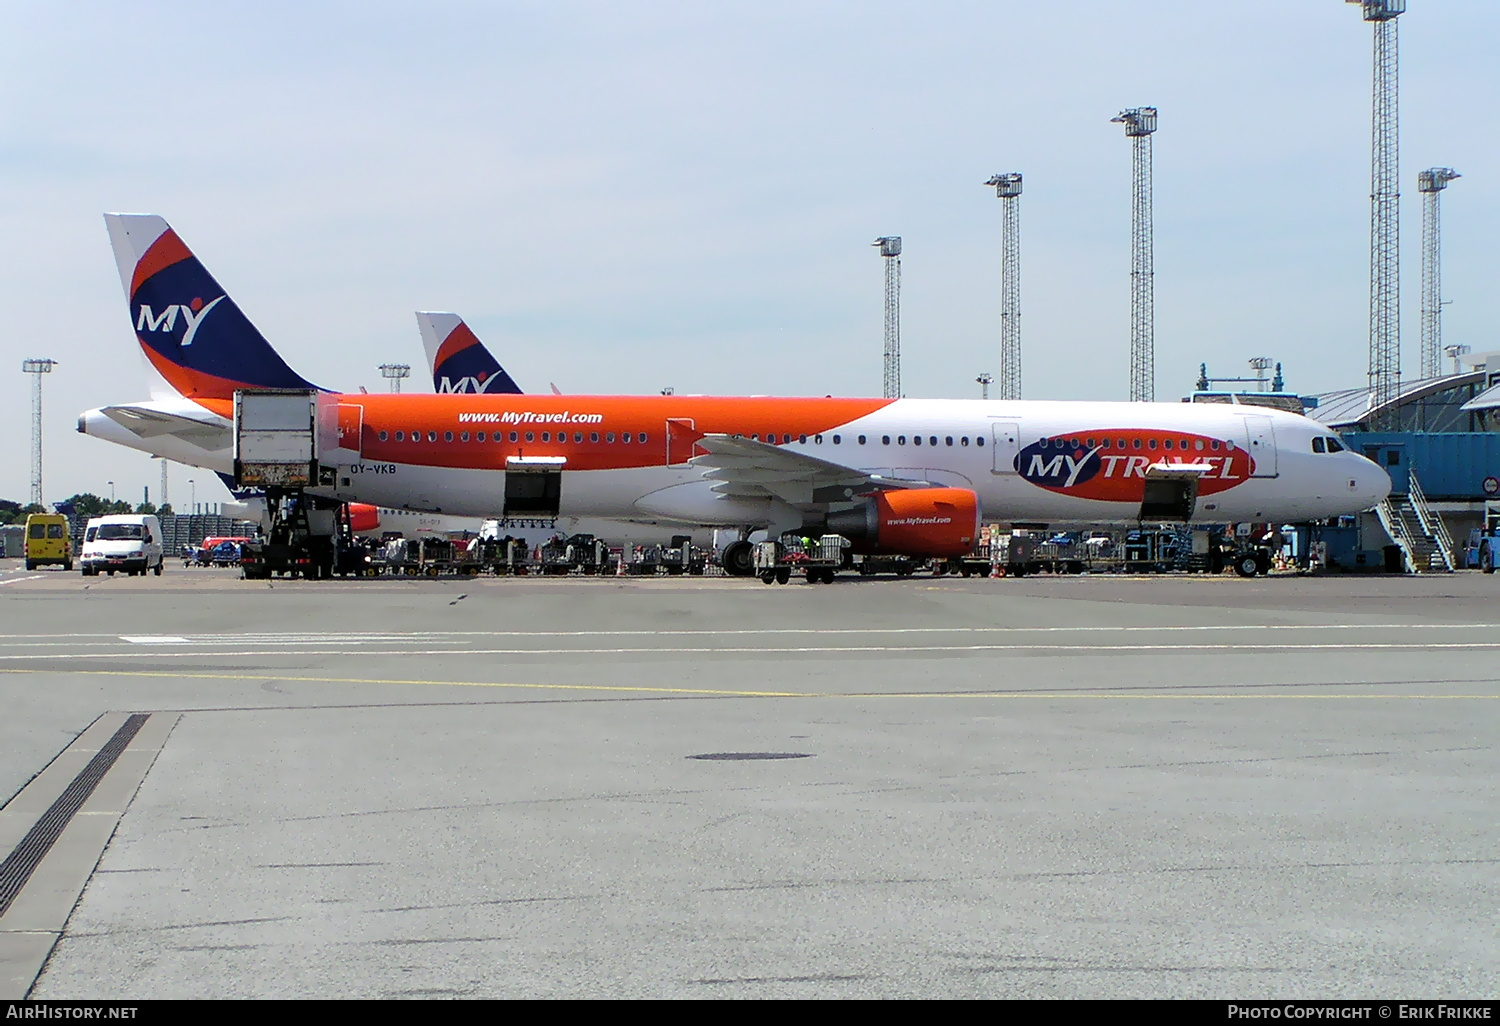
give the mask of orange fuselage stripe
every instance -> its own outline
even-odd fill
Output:
[[[810,438],[876,412],[895,401],[886,399],[668,396],[378,395],[339,395],[339,403],[362,406],[361,454],[365,460],[442,467],[501,470],[510,456],[566,456],[568,470],[622,469],[664,465],[668,456],[669,420],[678,422],[672,430],[674,447],[681,448],[691,437],[714,433],[801,438]],[[689,453],[671,452],[672,462],[681,462]],[[634,439],[628,445],[619,439],[628,432]]]

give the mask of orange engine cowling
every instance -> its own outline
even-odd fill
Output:
[[[974,548],[980,527],[980,508],[977,494],[973,490],[957,488],[933,488],[879,492],[854,509],[829,513],[826,529],[849,539],[855,552],[870,554],[894,554],[929,557],[952,557],[966,554]]]
[[[348,503],[351,530],[357,534],[377,530],[381,523],[378,507],[363,503]]]

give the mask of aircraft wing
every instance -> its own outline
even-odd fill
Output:
[[[745,498],[774,497],[795,507],[804,508],[849,501],[881,490],[933,487],[930,482],[896,478],[862,471],[778,446],[746,438],[720,434],[709,434],[696,439],[696,447],[706,453],[691,458],[688,464],[705,469],[705,477],[718,482],[713,489],[726,497]]]
[[[217,450],[231,447],[233,441],[231,428],[228,422],[215,416],[213,420],[201,420],[148,407],[146,406],[106,406],[100,411],[112,421],[141,438],[150,438],[170,435],[206,450]]]

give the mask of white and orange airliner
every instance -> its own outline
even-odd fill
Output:
[[[1192,523],[1299,522],[1365,511],[1389,493],[1389,476],[1318,423],[1295,413],[1239,404],[756,397],[468,394],[342,394],[324,397],[339,406],[341,461],[331,484],[313,492],[332,499],[462,516],[585,517],[770,531],[827,531],[848,537],[857,551],[947,557],[972,550],[983,522],[1060,525],[1175,521]],[[134,329],[146,358],[171,391],[166,399],[87,411],[79,430],[220,472],[230,471],[233,397],[241,389],[313,389],[283,361],[163,219],[150,215],[105,215]],[[731,572],[750,572],[750,545],[742,541],[725,552]]]

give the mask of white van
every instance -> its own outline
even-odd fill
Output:
[[[92,576],[104,571],[111,575],[121,570],[131,575],[144,574],[149,570],[160,576],[163,569],[162,530],[157,516],[144,514],[121,514],[91,518],[87,523],[81,557],[82,575]]]

